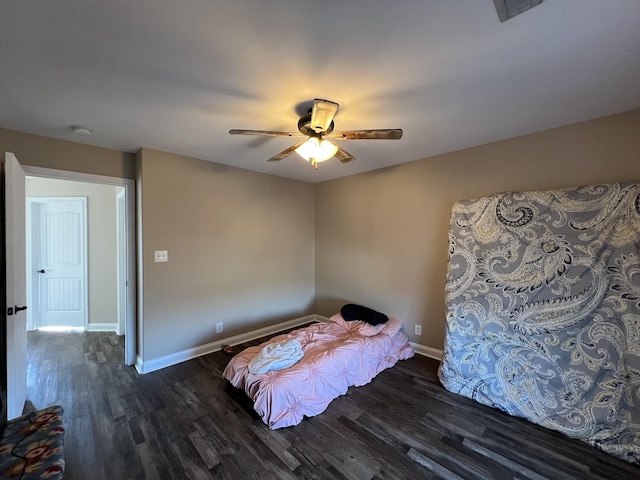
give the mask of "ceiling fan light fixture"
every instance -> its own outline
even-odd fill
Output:
[[[310,137],[308,140],[295,150],[302,158],[313,163],[317,163],[325,161],[335,156],[338,150],[338,146],[327,140],[321,139],[317,137]]]
[[[279,161],[291,155],[294,151],[310,163],[317,170],[319,163],[334,157],[341,163],[347,163],[356,159],[355,157],[340,147],[328,140],[324,140],[325,136],[330,138],[342,140],[367,139],[391,139],[396,140],[401,138],[403,133],[401,129],[381,129],[355,130],[334,132],[334,119],[339,107],[338,103],[327,100],[315,98],[312,107],[306,115],[301,116],[298,122],[298,132],[287,132],[268,130],[229,129],[229,134],[238,135],[282,136],[293,137],[308,137],[306,141],[302,140],[269,158],[269,162]]]

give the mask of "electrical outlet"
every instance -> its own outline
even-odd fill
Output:
[[[156,250],[154,253],[154,260],[156,263],[161,262],[168,262],[168,251],[166,250]]]
[[[415,335],[420,336],[422,333],[422,325],[420,324],[415,324]]]
[[[222,333],[223,331],[223,322],[220,322],[216,323],[216,333]]]

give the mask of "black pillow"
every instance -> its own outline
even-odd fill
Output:
[[[384,314],[371,309],[367,307],[353,304],[346,304],[341,308],[340,312],[344,320],[351,321],[361,320],[372,325],[376,325],[384,323],[388,321],[388,316]]]

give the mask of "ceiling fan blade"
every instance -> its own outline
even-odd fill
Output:
[[[304,143],[304,141],[295,144],[291,146],[270,158],[266,161],[278,161],[283,159],[290,155],[299,147]]]
[[[335,158],[339,160],[342,163],[347,163],[353,160],[355,160],[355,157],[340,147],[338,147],[338,150],[336,154],[335,153]]]
[[[228,134],[237,135],[249,135],[272,136],[277,136],[296,137],[303,136],[303,134],[299,132],[288,132],[274,131],[256,130],[230,129]]]
[[[341,140],[366,139],[385,139],[394,140],[402,138],[403,133],[402,129],[371,129],[367,130],[356,130],[335,132],[327,136]]]
[[[326,132],[329,128],[333,119],[339,108],[339,104],[334,102],[322,99],[314,99],[314,102],[311,114],[311,119],[310,128],[317,133]]]

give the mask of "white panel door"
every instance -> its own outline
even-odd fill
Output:
[[[24,408],[27,391],[27,349],[26,326],[26,243],[25,212],[25,175],[24,171],[13,154],[6,152],[3,164],[5,187],[6,269],[7,327],[7,418],[11,419],[20,416]]]
[[[39,233],[39,249],[38,262],[35,266],[39,281],[38,327],[62,326],[67,327],[86,327],[87,315],[87,278],[86,243],[86,197],[65,198],[56,199],[38,199]]]

